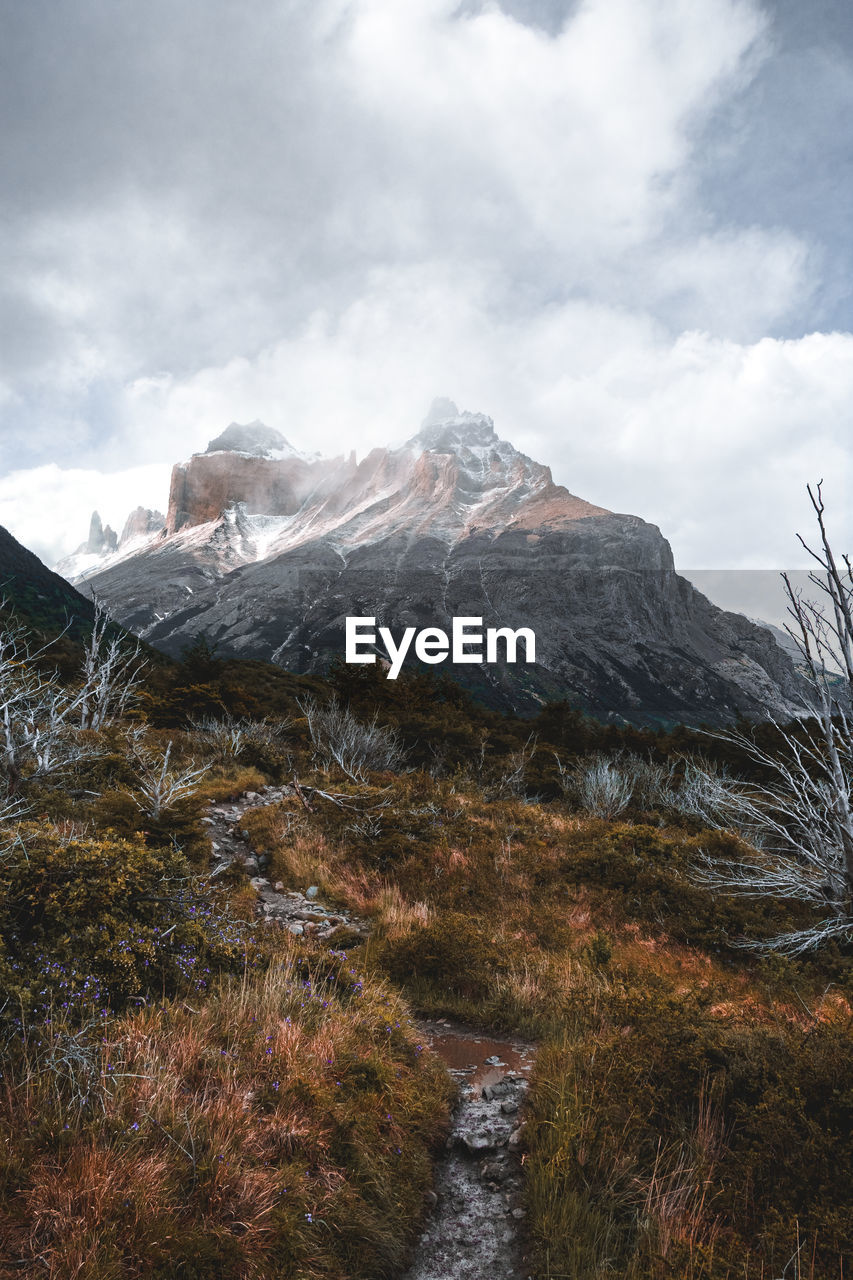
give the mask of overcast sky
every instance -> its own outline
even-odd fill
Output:
[[[853,549],[853,335],[853,8],[844,0],[358,0],[0,0],[0,330],[0,522],[50,562],[82,540],[93,505],[115,524],[138,502],[165,507],[170,464],[203,447],[230,422],[262,418],[299,447],[334,452],[405,440],[437,394],[493,416],[499,433],[551,467],[556,479],[584,498],[659,524],[683,568],[800,565],[794,531],[812,532],[804,485],[822,476],[838,545]]]

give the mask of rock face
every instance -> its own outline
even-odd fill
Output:
[[[118,545],[120,549],[135,539],[144,538],[163,529],[165,525],[165,518],[161,512],[148,509],[139,506],[127,517]]]
[[[88,540],[77,551],[98,555],[115,551],[118,543],[117,536],[110,526],[103,527],[99,513],[94,511],[91,518]]]
[[[450,628],[453,616],[481,617],[484,627],[533,627],[537,638],[536,663],[446,665],[435,670],[450,671],[490,704],[529,712],[549,699],[564,698],[600,718],[646,723],[731,721],[738,715],[787,718],[804,710],[802,687],[789,659],[766,629],[716,608],[675,572],[670,547],[657,528],[636,517],[608,512],[554,484],[549,470],[498,438],[491,420],[439,400],[416,435],[400,449],[374,449],[364,458],[308,459],[263,425],[232,426],[203,453],[174,468],[166,526],[126,553],[106,559],[90,581],[121,622],[173,655],[202,634],[224,653],[269,658],[297,671],[318,671],[343,653],[346,616],[373,616],[397,635],[406,626]]]

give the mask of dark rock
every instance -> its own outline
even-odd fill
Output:
[[[344,651],[343,617],[368,614],[403,625],[451,628],[452,616],[482,617],[484,627],[531,627],[537,636],[536,662],[443,665],[481,700],[506,710],[533,712],[558,697],[601,719],[638,723],[731,723],[736,717],[789,719],[805,710],[803,686],[789,658],[765,628],[714,606],[676,573],[669,545],[656,527],[638,518],[597,508],[554,483],[549,470],[498,438],[485,415],[460,413],[447,402],[431,412],[422,430],[402,450],[375,449],[362,460],[259,456],[233,425],[212,447],[174,470],[165,538],[89,579],[120,620],[175,657],[198,634],[215,635],[222,654],[275,659],[295,672],[321,671]],[[258,558],[258,521],[282,519],[282,532]],[[206,524],[210,529],[191,545],[170,536],[184,527]]]

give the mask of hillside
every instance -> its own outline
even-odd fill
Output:
[[[54,637],[66,628],[73,639],[79,639],[90,629],[94,611],[91,598],[72,587],[67,580],[49,569],[31,552],[23,546],[5,529],[0,526],[0,595],[26,625],[41,636]]]
[[[148,677],[131,704],[96,730],[63,729],[52,763],[30,754],[20,775],[0,774],[29,809],[0,823],[0,983],[15,998],[0,1008],[5,1080],[0,1097],[0,1276],[169,1277],[305,1280],[560,1280],[602,1280],[762,1280],[802,1254],[802,1277],[843,1276],[853,1260],[853,1215],[841,1169],[852,1159],[851,948],[843,942],[795,961],[743,948],[814,922],[815,908],[767,894],[755,901],[722,897],[697,876],[707,857],[761,860],[753,848],[696,804],[696,769],[740,771],[750,759],[711,737],[602,727],[556,705],[531,724],[478,708],[453,681],[412,673],[391,686],[376,671],[340,669],[326,685],[198,649]],[[772,753],[784,743],[768,725],[756,737]],[[26,670],[1,672],[27,699]],[[75,689],[53,678],[54,708]],[[473,1073],[461,1051],[480,1053]]]

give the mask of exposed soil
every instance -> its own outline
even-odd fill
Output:
[[[502,1038],[445,1020],[421,1023],[423,1038],[442,1059],[459,1085],[459,1096],[444,1154],[436,1168],[433,1211],[415,1248],[413,1265],[401,1280],[526,1280],[523,1252],[524,1213],[519,1148],[523,1129],[522,1110],[535,1050],[531,1044],[512,1038]],[[248,809],[274,803],[293,793],[287,786],[246,793],[233,803],[210,803],[205,820],[210,829],[214,858],[214,877],[237,860],[244,866],[258,895],[258,916],[280,923],[295,935],[309,934],[333,944],[337,929],[368,931],[367,923],[342,910],[324,907],[313,885],[303,891],[288,890],[264,877],[265,858],[252,849],[240,821]]]

